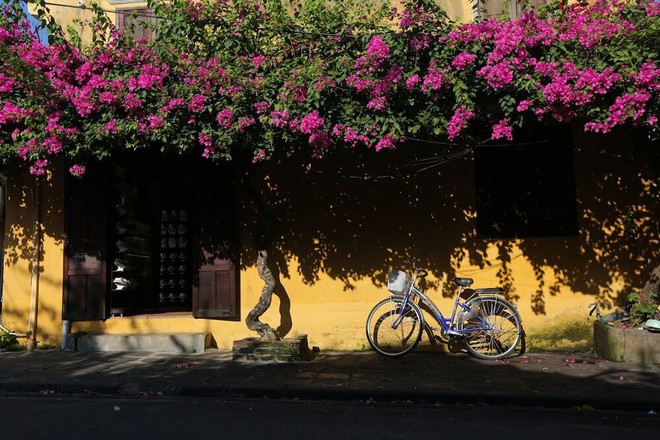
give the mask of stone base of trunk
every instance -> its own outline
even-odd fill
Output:
[[[606,359],[613,361],[638,362],[645,364],[656,364],[660,363],[660,333],[654,333],[636,328],[618,328],[596,321],[594,324],[594,340],[595,350],[598,355]]]
[[[253,362],[300,362],[312,360],[312,351],[309,349],[307,335],[302,335],[296,338],[273,341],[267,341],[252,337],[234,341],[232,349],[233,356],[233,360],[238,361]]]

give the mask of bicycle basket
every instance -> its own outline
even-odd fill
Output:
[[[404,271],[398,270],[393,270],[388,273],[387,289],[391,292],[397,294],[402,294],[406,292],[409,286],[412,281],[407,275]]]

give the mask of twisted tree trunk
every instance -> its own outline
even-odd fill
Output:
[[[660,265],[658,265],[653,270],[649,279],[644,286],[640,292],[639,297],[640,302],[645,301],[652,301],[654,294],[658,299],[660,296]]]
[[[267,264],[267,252],[263,250],[258,251],[257,266],[258,274],[265,284],[258,302],[256,306],[249,312],[246,321],[247,327],[251,330],[255,331],[260,335],[261,339],[270,341],[279,339],[271,327],[266,323],[262,323],[259,318],[270,306],[274,289],[276,285],[276,281],[272,273]]]

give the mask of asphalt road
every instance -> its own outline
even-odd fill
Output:
[[[593,411],[588,408],[560,410],[483,406],[455,406],[408,404],[404,402],[384,403],[249,399],[210,399],[148,397],[144,398],[69,397],[41,396],[0,396],[0,432],[2,440],[59,439],[75,440],[178,439],[317,439],[472,439],[480,437],[498,439],[623,439],[654,439],[660,429],[660,415],[646,413]]]

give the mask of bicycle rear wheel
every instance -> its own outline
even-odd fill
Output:
[[[410,300],[406,305],[403,315],[401,315],[401,308],[403,301],[403,296],[394,296],[379,302],[371,311],[366,322],[366,333],[368,341],[372,348],[382,355],[390,357],[402,356],[415,348],[420,340],[424,325],[422,313],[418,306]]]
[[[457,329],[464,331],[465,340],[468,351],[476,357],[483,359],[501,359],[512,353],[520,341],[522,330],[522,326],[520,318],[514,306],[501,298],[493,297],[481,297],[471,300],[466,304],[471,310],[465,310],[460,313],[457,320]]]

